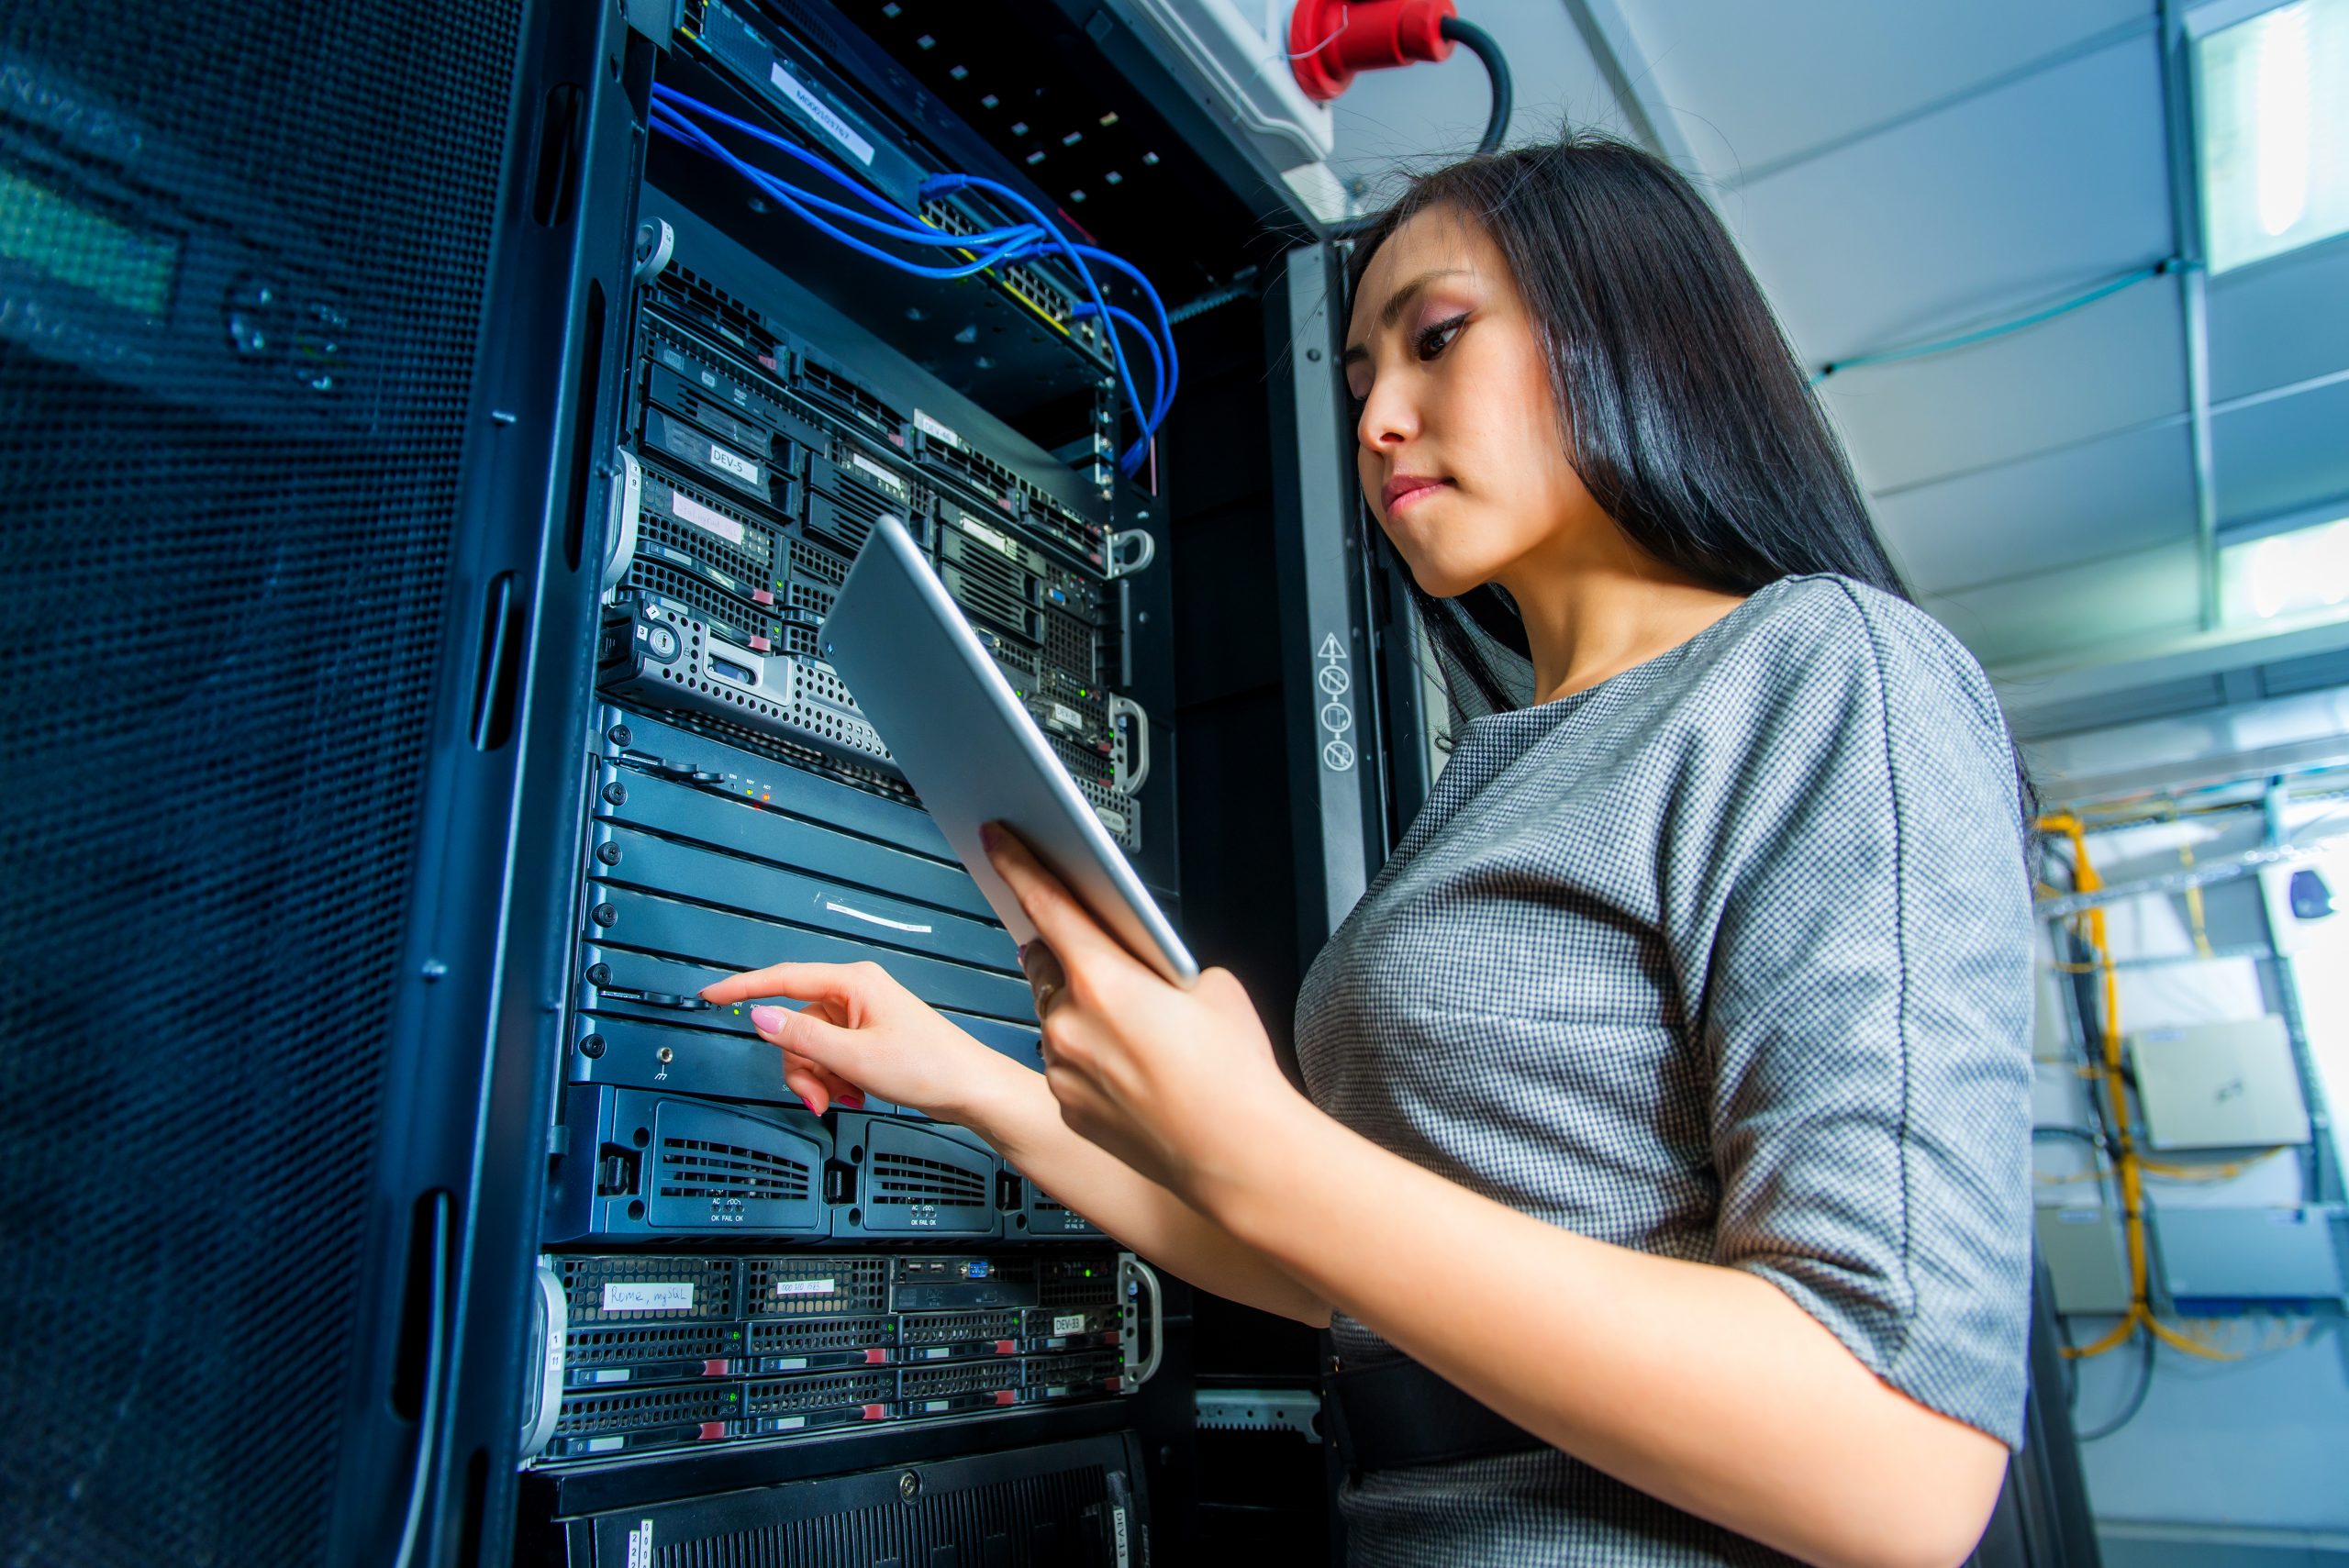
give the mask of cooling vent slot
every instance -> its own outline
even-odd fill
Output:
[[[1091,629],[1074,617],[1049,608],[1043,612],[1045,633],[1043,639],[1046,663],[1072,673],[1087,688],[1097,685],[1096,636]]]
[[[885,1310],[887,1296],[887,1262],[883,1258],[838,1258],[813,1255],[802,1257],[760,1257],[744,1261],[744,1312],[754,1317],[801,1318],[834,1318],[853,1314],[876,1314]]]
[[[823,1351],[855,1351],[887,1347],[897,1343],[896,1319],[886,1317],[805,1320],[785,1318],[751,1323],[747,1348],[756,1355],[802,1354]]]
[[[721,633],[744,641],[752,632],[742,617],[748,613],[757,615],[762,613],[682,570],[639,556],[630,565],[624,584],[685,605]],[[757,623],[762,632],[774,623],[763,620]]]
[[[885,1371],[754,1380],[747,1385],[745,1407],[754,1416],[846,1407],[890,1401],[896,1394],[894,1374]]]
[[[807,1198],[811,1189],[810,1172],[805,1164],[759,1150],[701,1140],[663,1139],[657,1176],[659,1196],[677,1198],[738,1196],[763,1201],[793,1201]]]
[[[932,1202],[963,1207],[984,1205],[987,1195],[986,1179],[960,1166],[905,1154],[885,1153],[874,1155],[872,1189],[874,1202]]]
[[[737,1329],[726,1322],[573,1329],[566,1340],[566,1366],[597,1367],[674,1360],[724,1357],[740,1352],[740,1345],[732,1340]]]
[[[740,303],[681,263],[673,262],[658,282],[662,302],[689,321],[714,328],[718,336],[748,353],[754,361],[770,371],[777,371],[785,361],[775,336],[766,328],[758,311]]]
[[[842,484],[839,495],[809,493],[805,526],[811,531],[843,545],[852,556],[859,550],[880,517],[893,510],[892,504],[878,494],[862,485]],[[902,502],[894,510],[907,510]]]
[[[686,1385],[681,1386],[569,1396],[563,1400],[557,1424],[557,1437],[629,1431],[721,1419],[736,1413],[736,1390],[727,1385]]]
[[[941,1345],[1019,1339],[1022,1329],[1022,1315],[1019,1309],[991,1312],[907,1315],[904,1319],[903,1339],[907,1345]]]
[[[1007,1358],[999,1361],[965,1361],[940,1366],[907,1368],[902,1374],[902,1394],[907,1400],[948,1397],[965,1394],[997,1391],[1016,1387],[1019,1380],[1019,1365]]]
[[[801,359],[796,389],[827,407],[886,437],[903,437],[905,417],[855,382],[834,372],[811,358]]]
[[[829,550],[803,540],[794,539],[789,542],[789,560],[792,576],[813,578],[836,588],[844,583],[849,563]]]
[[[786,587],[785,602],[788,607],[805,610],[820,617],[829,614],[838,595],[833,589],[802,582],[793,582]]]
[[[814,1173],[822,1164],[826,1151],[811,1140],[764,1119],[712,1106],[663,1100],[654,1113],[653,1145],[656,1156],[649,1210],[650,1223],[657,1229],[729,1229],[815,1232],[825,1227],[822,1207],[816,1192]]]

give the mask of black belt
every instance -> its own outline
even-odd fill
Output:
[[[1548,1445],[1414,1361],[1398,1357],[1359,1367],[1334,1367],[1329,1377],[1327,1407],[1337,1452],[1349,1471],[1386,1470],[1539,1449]]]

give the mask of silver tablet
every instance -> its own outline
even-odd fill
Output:
[[[1197,978],[1197,966],[1068,774],[903,525],[885,517],[863,544],[820,631],[820,648],[1014,940],[1025,945],[1037,933],[985,857],[977,832],[986,821],[1005,822],[1125,946],[1174,984],[1187,986]]]

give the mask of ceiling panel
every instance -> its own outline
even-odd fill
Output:
[[[2295,510],[2338,498],[2349,499],[2349,380],[2313,391],[2220,413],[2211,423],[2219,518],[2222,525]]]
[[[2172,244],[2157,48],[2148,36],[2073,61],[1764,179],[1725,197],[1722,207],[1804,357],[1814,362],[1897,345],[2018,307],[2028,308],[2168,254]]]
[[[1870,504],[1881,533],[1917,591],[1944,594],[2031,572],[2065,566],[2191,536],[2194,528],[2189,439],[2183,421],[2121,432],[2095,441],[1874,499]]]
[[[2339,240],[2210,280],[2209,295],[2212,395],[2217,402],[2271,389],[2349,367],[2349,240]]]
[[[2177,279],[2161,277],[2037,328],[1949,354],[1843,372],[1821,385],[1821,395],[1845,435],[1864,484],[1878,493],[2056,448],[2186,410],[2186,368]]]
[[[2191,539],[1953,595],[1921,597],[1922,605],[1970,647],[1985,664],[1994,667],[2075,653],[2087,654],[2102,645],[2193,630],[2198,622],[2199,582],[2195,547]]]
[[[1716,178],[1733,179],[1944,99],[2119,28],[2152,28],[2158,8],[2147,0],[1984,0],[1963,6],[1889,6],[1882,0],[1812,0],[1808,4],[1755,5],[1750,0],[1673,0],[1668,4],[1626,4],[1663,104],[1681,112],[1692,149]]]

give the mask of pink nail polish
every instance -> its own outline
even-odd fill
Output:
[[[774,1006],[758,1006],[751,1010],[750,1018],[754,1029],[763,1033],[774,1033],[782,1030],[785,1023],[785,1008]]]
[[[841,1107],[852,1110],[863,1110],[865,1102],[862,1095],[842,1095],[837,1097],[836,1104]]]

